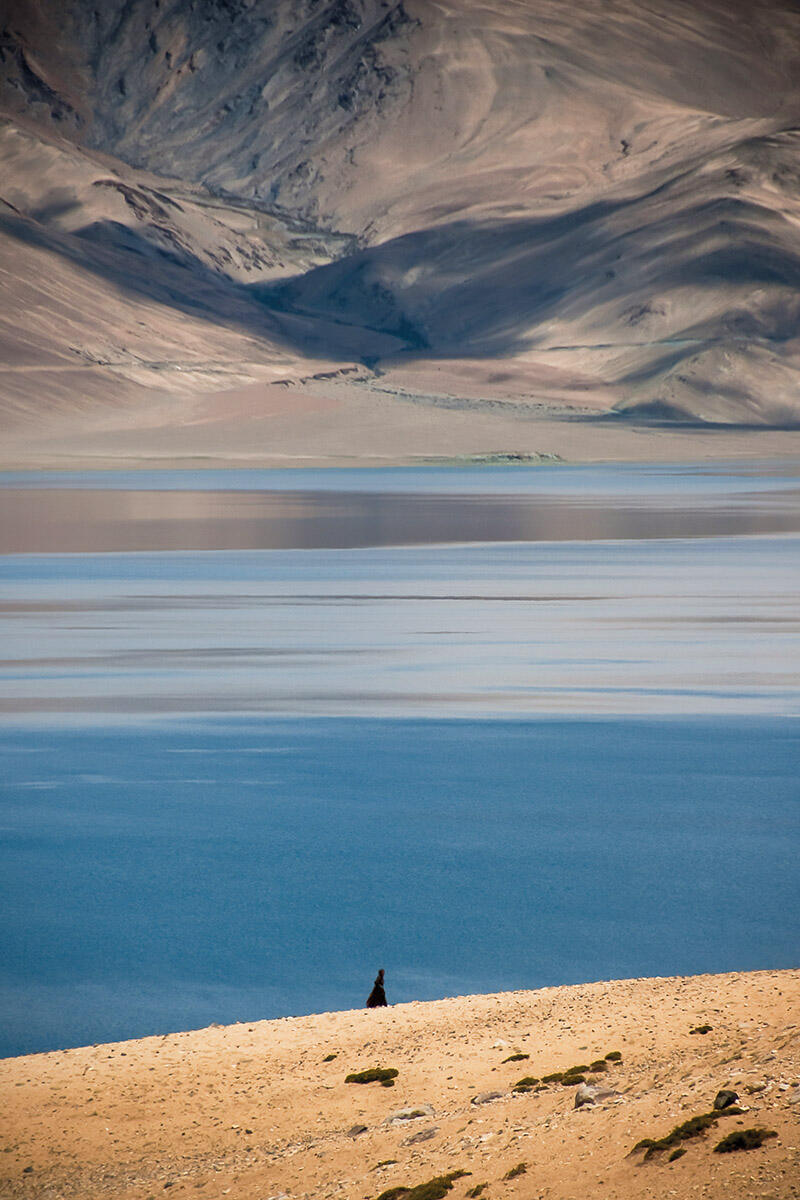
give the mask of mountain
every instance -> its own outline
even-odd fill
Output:
[[[266,450],[286,448],[294,409],[320,411],[320,376],[336,402],[344,447],[348,424],[401,419],[409,430],[435,410],[436,450],[443,453],[467,401],[487,438],[499,412],[504,436],[524,445],[539,415],[605,426],[800,427],[800,10],[795,0],[649,0],[134,0],[7,0],[0,24],[0,253],[6,302],[0,315],[0,406],[11,440],[104,433],[104,446],[128,453],[145,427],[180,453],[202,425],[211,444],[234,421],[246,453],[248,423]]]

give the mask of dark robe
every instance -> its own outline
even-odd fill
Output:
[[[366,1007],[371,1008],[384,1006],[388,1006],[383,982],[384,976],[384,971],[380,970],[374,984],[373,989],[366,1002]]]

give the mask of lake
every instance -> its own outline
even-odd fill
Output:
[[[800,831],[800,469],[754,463],[673,467],[419,468],[355,471],[17,473],[0,476],[0,620],[2,627],[0,858],[4,915],[0,932],[0,1054],[7,1055],[226,1022],[362,1005],[380,965],[392,1001],[608,978],[797,965]]]

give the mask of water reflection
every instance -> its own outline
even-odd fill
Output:
[[[578,542],[303,551],[293,550],[91,555],[16,555],[1,560],[0,622],[5,658],[0,663],[0,714],[85,714],[101,720],[133,714],[236,713],[459,716],[567,712],[598,713],[800,713],[800,537]]]
[[[513,495],[474,492],[454,493],[411,493],[320,490],[296,491],[176,490],[155,491],[83,488],[0,488],[0,553],[15,553],[342,548],[443,543],[582,541],[750,535],[800,531],[800,491],[793,486],[731,495],[722,484],[717,491],[658,493],[603,495],[532,493]]]

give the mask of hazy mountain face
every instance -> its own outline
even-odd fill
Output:
[[[73,367],[102,361],[136,388],[155,386],[147,363],[160,362],[159,387],[177,387],[168,367],[195,340],[207,353],[181,365],[180,389],[214,390],[214,372],[246,358],[237,380],[301,373],[308,357],[331,364],[429,358],[511,363],[527,392],[546,401],[553,370],[573,380],[576,397],[607,396],[619,407],[714,421],[793,423],[798,419],[800,350],[800,10],[792,0],[749,0],[745,3],[611,0],[462,0],[458,3],[405,0],[102,0],[28,0],[8,6],[0,31],[0,154],[3,160],[4,246],[19,304],[0,334],[18,360],[48,354]],[[69,328],[41,329],[41,276],[48,273],[71,298]],[[28,384],[16,378],[4,393],[22,406]]]

